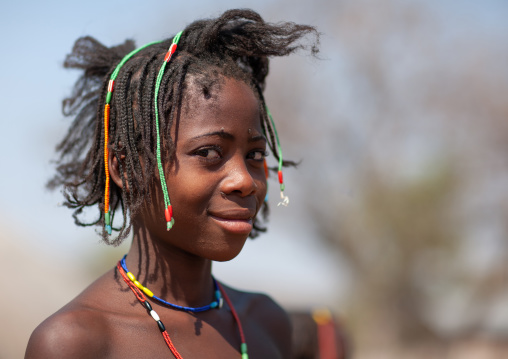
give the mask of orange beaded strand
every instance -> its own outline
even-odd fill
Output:
[[[110,106],[108,102],[104,109],[104,153],[105,179],[105,189],[104,202],[105,224],[105,228],[109,235],[111,233],[111,229],[109,207],[110,181],[109,168],[109,151],[108,147],[109,139],[109,124]],[[110,82],[110,86],[108,86],[108,91],[111,86],[111,80]]]
[[[104,155],[105,181],[104,210],[104,217],[105,229],[110,236],[112,231],[110,213],[109,214],[110,194],[110,179],[108,161],[109,163],[109,151],[108,147],[109,141],[109,129],[110,107],[115,80],[121,68],[130,58],[143,49],[147,47],[160,42],[161,41],[156,41],[147,44],[131,52],[124,57],[116,67],[112,74],[108,83],[107,91],[104,110]]]

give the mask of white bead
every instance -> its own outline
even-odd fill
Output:
[[[149,312],[151,313],[150,314],[155,321],[159,321],[160,319],[157,313],[153,310]]]

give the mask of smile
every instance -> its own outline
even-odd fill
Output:
[[[224,229],[225,231],[237,234],[248,234],[252,231],[253,227],[253,222],[251,217],[238,218],[239,216],[230,215],[228,216],[218,215],[214,215],[210,214],[210,217]]]

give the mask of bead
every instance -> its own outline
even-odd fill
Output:
[[[224,303],[222,296],[219,300],[219,308],[218,306],[219,309],[223,307],[223,301]]]
[[[167,231],[169,231],[172,227],[173,226],[175,221],[174,222],[174,218],[172,218],[170,222],[167,222]]]
[[[138,293],[136,289],[129,283],[130,278],[126,277],[129,272],[126,267],[125,261],[126,255],[117,263],[117,268],[122,276],[124,281],[129,284],[130,288],[142,305],[148,310],[148,314],[156,321],[157,325],[172,353],[177,358],[181,358],[181,356],[174,347],[164,325],[157,313],[152,308],[151,304],[146,299],[142,293]],[[220,302],[224,299],[226,300],[238,328],[241,342],[240,351],[242,359],[248,359],[249,357],[247,353],[247,346],[244,334],[240,320],[230,300],[221,285],[212,278],[214,283],[215,288],[219,288],[221,295]],[[210,305],[201,308],[209,307],[208,309],[212,306]],[[175,305],[169,303],[170,307]],[[160,298],[155,297],[155,299],[160,300]]]
[[[110,104],[115,84],[115,80],[122,66],[133,56],[143,49],[147,47],[160,42],[159,40],[154,42],[151,42],[143,46],[128,53],[118,64],[115,68],[108,82],[104,111],[104,161],[106,180],[104,202],[104,212],[109,214],[109,184],[108,155],[108,147],[109,139],[108,134],[110,110]],[[108,219],[104,227],[108,234],[111,234],[112,228]],[[173,42],[178,42],[181,32],[180,32]]]
[[[177,45],[176,43],[172,43],[172,44],[169,49],[164,58],[164,62],[169,62],[170,59],[174,52],[176,51]]]
[[[278,175],[279,183],[282,184],[283,184],[283,175],[281,170],[278,171]]]
[[[110,225],[110,214],[111,213],[107,212],[105,214],[105,223],[106,225]]]
[[[143,286],[141,289],[147,296],[152,297],[153,297],[153,292],[152,292],[147,288]]]
[[[214,292],[216,299],[211,303],[202,307],[195,307],[197,308],[181,306],[166,301],[156,296],[147,288],[141,285],[134,275],[129,271],[126,265],[126,260],[127,254],[119,262],[119,264],[125,274],[124,279],[127,281],[136,282],[140,285],[135,284],[141,291],[155,300],[176,309],[195,313],[209,310],[218,306],[219,308],[222,307],[223,299],[222,292],[218,289],[218,284],[215,279],[212,278],[215,289]],[[145,306],[149,305],[148,302]]]
[[[158,326],[160,331],[163,332],[166,330],[164,325],[160,320],[158,321],[157,322]]]
[[[264,165],[265,177],[268,178],[269,176],[269,170],[268,168],[266,158],[264,161]]]
[[[285,189],[285,184],[281,183],[280,188],[281,191],[284,191]]]
[[[140,289],[142,290],[143,286],[139,281],[135,280],[134,282],[133,280],[134,285]]]
[[[171,54],[171,55],[176,51],[177,45],[176,43],[172,43],[170,47],[169,51]]]
[[[154,310],[151,310],[149,314],[150,314],[155,321],[160,321],[160,317],[158,315]]]
[[[146,308],[149,312],[153,310],[151,304],[147,301],[145,300],[144,304]]]
[[[167,222],[170,222],[172,218],[172,207],[170,204],[165,210],[165,217]]]
[[[110,109],[110,105],[108,104],[105,105],[104,113],[104,117],[106,124],[109,119]],[[107,130],[107,128],[104,129]],[[105,127],[107,127],[106,125]]]

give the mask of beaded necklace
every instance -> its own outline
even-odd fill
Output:
[[[184,359],[179,353],[172,342],[170,337],[164,325],[160,319],[159,315],[155,312],[143,293],[144,291],[137,286],[127,274],[131,272],[126,271],[122,265],[122,260],[120,260],[117,265],[117,269],[125,282],[129,287],[140,302],[146,309],[149,315],[155,320],[162,335],[168,347],[173,355],[178,359]],[[247,346],[242,326],[239,317],[222,285],[214,279],[214,283],[220,292],[230,309],[238,328],[241,343],[240,347],[241,359],[248,359]]]
[[[122,268],[131,282],[145,294],[149,297],[154,299],[161,303],[170,307],[174,309],[196,313],[205,311],[216,308],[222,308],[223,304],[223,299],[219,290],[217,281],[212,277],[215,290],[215,300],[211,303],[207,305],[200,307],[192,307],[180,306],[176,304],[168,302],[161,298],[154,295],[152,291],[142,285],[135,277],[127,268],[125,260],[127,255],[123,255],[125,256],[120,260],[120,264]]]

